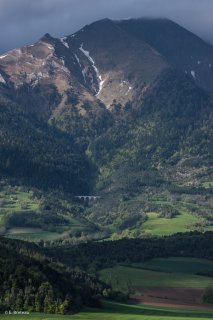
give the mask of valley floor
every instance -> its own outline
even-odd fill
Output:
[[[100,310],[86,310],[82,312],[69,316],[41,314],[32,314],[28,316],[7,316],[2,315],[1,320],[11,319],[12,320],[22,320],[26,319],[43,320],[53,320],[51,319],[60,320],[124,320],[176,320],[176,319],[183,320],[190,320],[203,319],[201,320],[209,319],[213,317],[213,311],[189,310],[174,308],[160,308],[148,306],[134,305],[115,303],[104,303],[104,307]]]

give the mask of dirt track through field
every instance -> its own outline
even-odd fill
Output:
[[[208,309],[213,310],[213,305],[210,305],[202,303],[202,298],[204,291],[204,289],[180,288],[173,288],[151,287],[138,287],[134,289],[136,293],[131,296],[131,300],[136,303],[150,305],[154,306],[171,307],[183,308],[204,309]]]

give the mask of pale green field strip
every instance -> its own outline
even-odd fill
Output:
[[[110,283],[114,288],[118,287],[119,288],[128,284],[130,280],[131,286],[138,287],[155,287],[188,288],[205,288],[213,285],[213,278],[205,276],[201,276],[192,274],[184,273],[159,272],[155,271],[141,269],[132,267],[120,266],[116,266],[116,267],[104,269],[105,270],[100,271],[100,275],[101,279],[107,283]]]
[[[0,316],[0,320],[24,320],[28,319],[41,320],[98,320],[175,320],[179,319],[180,320],[204,320],[209,319],[213,317],[213,312],[207,311],[196,311],[180,309],[170,308],[162,308],[150,307],[134,305],[128,305],[116,303],[107,303],[103,309],[97,310],[88,310],[69,316],[41,314],[34,314],[23,316],[6,316],[4,315]]]
[[[139,268],[159,271],[170,272],[187,273],[194,274],[198,273],[203,272],[213,271],[213,261],[202,259],[175,257],[172,257],[168,258],[157,258],[146,262],[140,263],[131,264],[131,266],[139,267]]]
[[[44,240],[49,241],[58,239],[62,237],[62,234],[54,232],[42,231],[38,233],[31,232],[33,233],[17,233],[11,234],[13,233],[6,234],[7,239],[8,238],[21,240],[28,241],[32,241],[37,242],[40,240]]]

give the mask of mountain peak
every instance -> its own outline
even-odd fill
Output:
[[[126,21],[124,20],[115,22],[118,26],[130,35],[148,44],[164,57],[169,64],[176,69],[188,75],[191,79],[195,81],[197,85],[212,92],[213,88],[213,83],[212,85],[213,77],[212,70],[213,60],[212,56],[213,50],[213,46],[207,43],[196,35],[173,21],[165,18],[141,18],[139,19],[133,19]]]
[[[84,28],[83,29],[83,30],[87,28],[88,29],[93,30],[94,28],[96,32],[97,31],[97,27],[99,31],[104,30],[108,30],[106,29],[110,27],[113,28],[117,27],[114,22],[114,21],[108,18],[103,18],[105,19],[101,19],[94,22],[88,25]]]
[[[55,40],[54,39],[49,33],[45,33],[47,34],[44,34],[44,36],[42,36],[40,40],[46,42]]]

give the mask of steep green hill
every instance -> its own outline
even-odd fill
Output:
[[[96,279],[87,275],[79,270],[73,270],[65,267],[61,264],[54,263],[46,257],[39,247],[10,240],[0,239],[0,277],[1,283],[0,290],[1,294],[0,301],[0,311],[9,310],[16,310],[31,311],[50,313],[59,313],[63,314],[78,310],[84,305],[95,307],[99,305],[99,299],[105,286]]]

